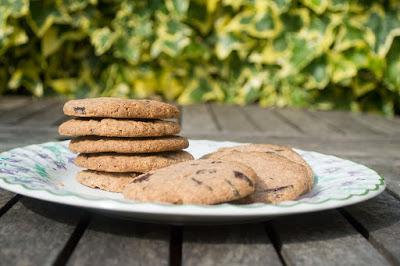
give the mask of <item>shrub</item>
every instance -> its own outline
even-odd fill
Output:
[[[36,96],[48,95],[54,93],[77,97],[101,95],[110,96],[147,97],[157,94],[184,104],[211,101],[245,104],[256,102],[263,106],[290,106],[326,109],[336,108],[382,112],[389,115],[399,111],[400,93],[400,36],[400,2],[396,0],[387,1],[303,0],[294,1],[286,0],[160,0],[138,1],[57,0],[53,1],[1,0],[0,8],[0,93],[25,90]]]

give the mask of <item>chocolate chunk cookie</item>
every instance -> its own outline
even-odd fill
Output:
[[[130,153],[147,153],[169,151],[174,151],[184,149],[188,147],[189,143],[186,138],[178,136],[157,137],[143,138],[116,138],[106,137],[86,136],[84,137],[79,137],[72,140],[69,145],[70,150],[77,153],[96,153],[107,152]]]
[[[269,153],[256,151],[248,152],[241,152],[236,150],[224,151],[216,152],[208,155],[207,158],[217,160],[239,162],[244,164],[250,167],[254,170],[258,177],[256,180],[255,192],[247,197],[241,202],[249,203],[258,202],[273,203],[277,203],[282,201],[293,200],[297,198],[311,189],[310,184],[312,181],[312,176],[309,175],[305,166],[274,153]]]
[[[84,170],[77,174],[76,178],[80,183],[84,185],[92,188],[96,188],[112,192],[122,192],[126,185],[140,174],[136,173],[111,173],[94,171],[88,170]]]
[[[168,152],[145,154],[130,154],[110,153],[88,154],[79,154],[75,160],[75,165],[92,170],[108,172],[136,172],[143,173],[152,170],[164,167],[180,162],[191,160],[193,160],[193,156],[189,153],[185,151],[176,151],[172,152]]]
[[[162,102],[151,100],[144,100],[124,99],[118,98],[104,97],[102,98],[95,98],[87,99],[71,100],[65,103],[63,110],[65,115],[80,117],[97,117],[120,118],[145,118],[152,119],[175,118],[179,116],[179,110],[176,106]]]
[[[239,199],[251,194],[254,190],[254,182],[256,175],[252,169],[240,163],[226,161],[206,160],[196,160],[176,164],[171,166],[140,175],[126,186],[123,192],[125,198],[139,201],[154,202],[163,202],[177,204],[215,204]]]
[[[282,156],[294,162],[304,165],[307,171],[308,189],[311,190],[313,185],[313,172],[311,168],[308,164],[299,154],[289,147],[271,144],[246,144],[232,147],[224,148],[219,149],[217,152],[224,152],[229,153],[233,151],[248,152],[255,152],[272,153],[277,155]],[[208,158],[207,155],[202,158]]]
[[[180,127],[178,123],[160,120],[150,120],[146,121],[134,120],[130,120],[110,119],[104,118],[106,119],[72,119],[61,124],[58,129],[60,135],[69,136],[88,136],[92,135],[110,137],[148,137],[159,136],[174,135],[180,132]]]

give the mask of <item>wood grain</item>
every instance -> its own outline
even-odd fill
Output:
[[[64,100],[58,99],[54,99],[52,104],[46,108],[42,109],[39,111],[34,113],[30,116],[27,116],[24,120],[20,122],[20,125],[27,126],[40,126],[42,127],[47,126],[49,127],[57,125],[59,121],[65,120],[67,119],[63,112],[62,107],[63,109]]]
[[[55,100],[51,98],[47,98],[49,99],[37,100],[33,100],[29,102],[23,106],[7,111],[1,113],[0,116],[0,123],[7,124],[17,124],[27,119],[36,113],[44,112],[45,110],[55,104]]]
[[[83,235],[75,249],[67,265],[167,265],[169,260],[169,234],[168,227],[163,226],[139,224],[134,222],[115,219],[96,215]]]
[[[182,255],[182,265],[227,265],[231,266],[240,265],[281,265],[279,258],[265,231],[264,227],[259,224],[252,224],[250,225],[202,227],[186,227],[183,234]]]
[[[205,105],[192,105],[190,106],[183,106],[181,112],[181,117],[182,129],[183,133],[186,132],[215,132],[219,131],[218,126],[215,122],[207,106]]]
[[[301,135],[302,133],[299,129],[288,123],[280,118],[269,109],[263,109],[256,106],[243,106],[243,111],[247,113],[248,116],[252,118],[252,121],[254,121],[259,129],[263,132],[271,135],[275,135],[294,136]]]
[[[0,209],[6,205],[16,194],[0,188]]]
[[[305,214],[288,217],[284,217],[273,221],[273,224],[277,231],[282,246],[281,251],[282,255],[289,265],[385,265],[389,265],[388,261],[364,238],[336,211],[326,211],[313,214]]]
[[[275,113],[285,118],[293,124],[298,128],[305,134],[314,135],[323,135],[321,134],[332,136],[344,136],[344,131],[338,127],[334,126],[330,124],[326,123],[322,120],[317,119],[313,116],[306,110],[284,109],[275,109]]]
[[[367,231],[369,240],[394,264],[400,265],[400,201],[387,193],[385,191],[384,193],[375,198],[363,203],[362,203],[346,208],[346,210],[357,222],[361,227]]]
[[[309,113],[325,122],[335,126],[335,127],[339,128],[346,134],[367,135],[382,135],[382,132],[360,122],[350,115],[345,112],[341,111],[313,111]]]
[[[259,128],[248,118],[246,113],[243,112],[241,107],[229,105],[223,105],[215,104],[211,106],[212,111],[215,115],[216,119],[222,130],[229,131],[243,131],[248,132],[255,131],[259,131]]]
[[[1,245],[0,252],[0,260],[2,265],[52,265],[70,237],[79,220],[79,216],[80,212],[75,209],[31,199],[23,199],[7,211],[0,219],[0,241]]]

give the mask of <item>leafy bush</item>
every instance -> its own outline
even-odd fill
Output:
[[[270,105],[379,111],[390,115],[400,110],[400,36],[400,9],[399,1],[291,0],[162,0],[140,1],[54,0],[48,1],[0,0],[0,93],[25,90],[36,96],[58,93],[74,97],[102,95],[113,96],[148,97],[157,93],[168,99],[176,99],[183,104],[208,101],[217,101],[241,104],[259,102],[263,107]]]

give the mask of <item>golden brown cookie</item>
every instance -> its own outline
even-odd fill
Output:
[[[208,155],[207,158],[217,160],[239,162],[244,164],[250,167],[254,170],[258,177],[256,180],[255,192],[247,197],[241,202],[250,203],[256,202],[275,203],[288,200],[293,200],[310,190],[310,182],[312,182],[312,177],[310,177],[305,166],[299,163],[294,162],[284,157],[274,153],[256,152],[242,152],[235,150],[228,151],[224,151],[216,152]]]
[[[219,149],[217,152],[225,152],[230,153],[231,151],[250,152],[257,152],[272,153],[277,155],[282,156],[290,160],[303,165],[306,169],[308,177],[307,179],[310,181],[308,185],[308,189],[311,190],[313,185],[313,172],[311,168],[308,164],[299,154],[289,147],[271,144],[245,144],[241,145],[232,147],[224,148]],[[209,158],[206,154],[203,158]]]
[[[88,154],[79,154],[75,160],[76,165],[92,170],[108,172],[137,172],[142,173],[167,166],[184,161],[193,160],[193,156],[189,153],[185,151],[174,151],[172,152],[168,152],[145,154],[126,154],[110,153]]]
[[[184,149],[188,147],[189,143],[186,138],[178,136],[157,137],[141,138],[118,138],[90,136],[86,136],[84,137],[79,137],[72,140],[69,145],[70,150],[77,153],[97,153],[106,152],[129,153],[148,153],[168,151],[174,151]]]
[[[196,161],[183,162],[164,168],[152,171],[139,176],[128,184],[125,188],[123,192],[125,198],[133,200],[151,202],[163,202],[177,204],[215,204],[239,199],[248,195],[254,191],[254,179],[257,177],[252,169],[240,163],[226,161],[204,160],[194,160]]]
[[[65,115],[80,117],[97,117],[120,118],[145,118],[152,119],[175,118],[179,117],[179,110],[176,106],[162,102],[153,100],[143,100],[127,99],[107,97],[100,98],[96,98],[72,100],[65,103],[63,110]]]
[[[140,174],[138,173],[111,173],[95,171],[87,170],[83,170],[77,174],[76,178],[80,183],[84,185],[92,188],[96,188],[112,192],[122,192],[126,185]]]
[[[180,127],[178,123],[160,120],[145,120],[147,121],[133,120],[110,119],[104,118],[106,119],[72,119],[67,121],[60,125],[58,130],[60,135],[76,137],[74,136],[89,136],[93,135],[97,136],[114,137],[148,137],[159,136],[174,135],[180,132]]]

